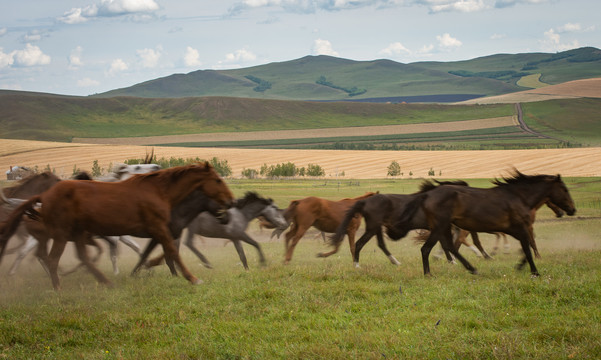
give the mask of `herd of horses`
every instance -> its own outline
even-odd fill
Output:
[[[37,245],[36,256],[48,273],[55,289],[61,289],[57,266],[68,241],[74,242],[80,262],[95,276],[98,282],[111,286],[111,281],[94,265],[101,252],[92,260],[88,254],[87,245],[99,246],[97,239],[105,239],[110,245],[113,259],[117,241],[121,240],[141,255],[131,274],[138,272],[141,267],[157,265],[164,259],[172,274],[176,275],[178,269],[191,284],[202,282],[190,272],[179,255],[180,238],[184,229],[188,229],[184,244],[194,252],[206,267],[211,267],[210,261],[193,245],[194,235],[228,239],[233,242],[244,268],[249,269],[241,242],[246,242],[257,249],[261,263],[265,263],[265,257],[259,244],[245,233],[251,220],[258,218],[263,226],[275,229],[273,236],[282,234],[286,229],[284,263],[290,263],[296,245],[310,227],[331,235],[329,241],[334,249],[317,255],[325,258],[337,252],[346,234],[353,262],[358,267],[361,250],[372,237],[376,235],[378,246],[393,264],[400,264],[386,247],[384,234],[394,241],[405,237],[410,230],[423,229],[421,251],[424,274],[430,274],[429,255],[435,244],[440,243],[448,258],[455,258],[470,272],[476,274],[477,270],[458,252],[459,241],[470,234],[483,255],[489,256],[482,247],[477,234],[483,232],[510,235],[519,241],[524,256],[517,267],[522,268],[528,262],[532,276],[538,276],[531,249],[538,255],[533,229],[536,211],[546,203],[558,216],[574,214],[576,210],[568,189],[559,175],[527,175],[515,170],[511,176],[494,180],[491,188],[475,188],[462,181],[450,182],[424,181],[418,192],[411,194],[384,194],[369,192],[358,197],[333,201],[312,196],[293,201],[282,211],[270,200],[248,191],[243,198],[236,199],[224,181],[208,162],[157,170],[153,167],[125,170],[117,181],[97,181],[83,175],[76,179],[61,180],[49,172],[34,175],[2,190],[3,204],[0,208],[0,260],[7,251],[8,241],[13,237],[20,239],[19,255],[9,274],[14,274],[19,261]],[[143,252],[130,236],[150,239]],[[160,257],[148,260],[151,251],[160,244],[164,253]],[[366,230],[355,244],[355,236],[363,220]],[[118,270],[113,260],[114,273]]]

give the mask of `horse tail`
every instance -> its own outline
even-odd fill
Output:
[[[34,216],[39,216],[39,214],[34,208],[35,204],[41,201],[41,195],[37,195],[24,202],[16,208],[13,212],[9,214],[8,218],[0,224],[0,261],[7,246],[8,240],[13,236],[17,229],[19,225],[24,214],[30,214]]]
[[[428,197],[427,192],[423,194],[419,194],[415,198],[408,202],[403,211],[397,220],[395,224],[391,227],[387,227],[387,235],[393,240],[398,240],[406,236],[408,232],[412,229],[410,225],[413,218],[424,202]]]
[[[288,223],[291,223],[291,220],[295,217],[296,213],[296,209],[299,203],[298,199],[290,202],[289,207],[284,210],[283,215],[285,219]]]
[[[363,211],[366,201],[364,200],[359,200],[347,211],[343,220],[333,235],[329,236],[329,240],[330,244],[337,246],[343,239],[347,231],[348,227],[350,223],[355,217],[359,213],[363,216]]]

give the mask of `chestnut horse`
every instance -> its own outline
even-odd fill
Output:
[[[55,289],[60,289],[60,283],[57,272],[58,263],[67,241],[72,240],[75,244],[80,259],[99,282],[110,285],[111,283],[94,265],[89,259],[86,250],[86,233],[109,236],[124,235],[153,238],[162,245],[167,258],[179,266],[185,278],[193,284],[199,283],[198,279],[185,267],[175,247],[169,228],[171,209],[195,189],[201,189],[208,196],[224,206],[230,206],[233,200],[231,191],[209,163],[170,168],[147,174],[137,175],[121,182],[111,183],[81,180],[76,181],[72,180],[61,181],[47,191],[31,198],[16,209],[2,227],[0,243],[5,243],[5,238],[14,232],[24,213],[37,213],[34,207],[37,202],[42,204],[39,214],[49,234],[54,240],[50,253],[47,257],[43,246],[38,246],[38,255],[44,259],[49,271]]]
[[[413,216],[425,216],[431,233],[426,242],[421,249],[424,274],[430,274],[429,255],[433,246],[440,240],[443,250],[451,252],[471,273],[477,273],[476,269],[454,248],[452,241],[452,224],[471,232],[502,232],[512,236],[520,242],[525,257],[518,265],[519,269],[528,261],[532,276],[539,276],[530,248],[533,241],[532,225],[534,221],[533,211],[549,201],[571,216],[576,212],[574,203],[565,184],[559,175],[525,175],[516,170],[513,175],[493,182],[496,186],[488,189],[484,189],[461,186],[439,186],[417,195],[401,215],[395,229],[398,235],[406,234],[410,229]]]
[[[285,246],[286,250],[284,263],[289,264],[295,247],[307,230],[312,226],[323,232],[335,232],[339,225],[342,221],[347,210],[358,201],[372,196],[377,193],[368,192],[356,198],[348,198],[337,201],[333,201],[313,196],[298,200],[292,201],[289,206],[284,212],[284,218],[291,224],[291,228],[285,235]],[[351,254],[354,254],[355,244],[355,234],[360,224],[360,218],[358,217],[344,228],[345,232],[348,236]],[[319,253],[317,257],[327,257],[337,252],[341,243],[338,243],[332,251],[325,253]]]

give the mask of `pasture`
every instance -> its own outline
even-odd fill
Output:
[[[20,272],[12,279],[5,276],[12,257],[5,257],[0,268],[0,358],[61,359],[65,358],[104,359],[172,358],[193,359],[295,359],[472,358],[476,359],[541,358],[599,358],[601,354],[601,263],[600,178],[565,178],[578,209],[575,217],[555,219],[548,208],[540,209],[535,224],[535,233],[542,259],[535,260],[542,276],[532,279],[527,271],[517,271],[513,268],[520,258],[517,241],[510,239],[510,253],[498,253],[493,261],[482,260],[465,248],[459,249],[479,271],[480,275],[470,275],[461,265],[451,265],[442,260],[431,262],[432,277],[423,277],[419,247],[412,239],[413,234],[398,242],[387,241],[389,248],[402,265],[397,267],[391,265],[372,239],[362,251],[361,268],[353,268],[346,240],[338,254],[326,259],[316,258],[315,254],[328,248],[312,231],[300,240],[290,265],[282,265],[284,246],[282,240],[270,239],[269,232],[252,225],[248,234],[261,241],[268,265],[260,268],[256,251],[244,244],[251,270],[244,271],[233,246],[216,239],[197,240],[198,246],[216,268],[206,270],[186,248],[181,248],[184,262],[205,284],[191,286],[181,277],[173,279],[165,265],[134,277],[128,275],[138,257],[129,249],[121,246],[120,275],[112,275],[106,254],[100,259],[99,268],[117,285],[110,289],[96,283],[91,274],[83,271],[62,278],[63,291],[55,293],[47,276],[34,258],[25,261]],[[227,180],[236,197],[251,189],[271,198],[283,209],[292,200],[312,195],[334,199],[359,195],[369,191],[408,193],[415,191],[421,180],[360,180],[344,181],[304,180],[271,181],[267,180]],[[65,269],[77,263],[72,249],[68,248],[60,265]],[[491,185],[485,179],[465,179],[473,186],[486,187]],[[487,250],[493,247],[492,236],[482,235],[483,244]]]

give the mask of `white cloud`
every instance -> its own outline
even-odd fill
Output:
[[[544,32],[544,39],[542,43],[543,48],[547,51],[553,52],[560,51],[564,51],[580,47],[579,41],[575,40],[569,43],[562,43],[560,34],[558,34],[554,29],[550,29]]]
[[[256,55],[249,51],[245,49],[240,49],[232,53],[226,54],[226,58],[225,62],[228,63],[242,62],[253,61],[256,59]]]
[[[141,61],[142,67],[147,68],[153,68],[157,66],[160,58],[162,54],[162,47],[158,46],[156,50],[146,48],[146,49],[137,50],[137,54]]]
[[[37,46],[32,45],[28,43],[23,50],[18,50],[11,53],[14,57],[14,64],[20,66],[28,66],[45,65],[51,63],[51,57],[43,53],[41,49]]]
[[[8,31],[6,27],[2,28],[0,28],[0,37],[6,35]]]
[[[122,59],[118,58],[118,59],[113,60],[109,69],[107,73],[107,75],[112,76],[114,76],[116,73],[124,71],[128,69],[129,68],[128,66]]]
[[[490,39],[492,40],[496,40],[505,38],[506,36],[506,34],[500,34],[494,33],[496,34],[491,35]]]
[[[332,45],[329,40],[318,39],[316,40],[315,40],[313,45],[312,52],[315,55],[322,55],[339,56],[339,54],[335,51],[333,49]]]
[[[76,68],[80,67],[83,65],[83,61],[81,59],[83,49],[81,46],[77,46],[76,48],[72,50],[70,54],[68,59],[69,61],[69,68],[73,69]]]
[[[14,51],[13,53],[9,53],[7,54],[3,52],[3,48],[0,47],[0,69],[2,68],[11,66],[14,62]]]
[[[58,18],[57,20],[64,23],[69,24],[77,24],[85,22],[89,19],[98,16],[98,7],[95,5],[90,5],[83,8],[73,8],[66,12],[65,12],[63,16]]]
[[[197,67],[201,65],[202,64],[200,60],[200,55],[197,49],[195,49],[189,46],[187,46],[186,51],[184,55],[184,64],[188,67]]]
[[[511,7],[515,5],[524,4],[530,4],[534,5],[541,4],[549,2],[549,0],[497,0],[494,6],[497,8],[502,8]]]
[[[461,12],[473,12],[482,10],[488,7],[483,0],[309,0],[243,0],[235,3],[229,8],[228,15],[234,16],[244,12],[259,8],[279,8],[284,11],[290,13],[311,14],[321,11],[340,11],[371,7],[382,9],[410,6],[427,6],[431,13],[456,11]]]
[[[457,1],[431,0],[424,2],[429,3],[429,8],[431,13],[448,12],[462,12],[466,13],[479,11],[487,8],[482,0],[459,0]]]
[[[567,23],[562,26],[558,27],[557,30],[560,33],[573,32],[577,32],[582,30],[581,25],[577,23],[576,24],[572,23]]]
[[[159,9],[159,5],[153,0],[102,0],[100,5],[98,8],[98,14],[101,16],[111,16],[128,14],[143,13],[148,13],[153,12]]]
[[[85,6],[85,7],[73,8],[63,14],[63,16],[58,18],[58,21],[68,24],[76,24],[85,22],[93,18],[100,17],[110,17],[126,15],[146,15],[154,12],[160,9],[159,5],[153,0],[101,0],[100,4],[93,4]]]
[[[389,56],[398,55],[402,53],[406,53],[409,54],[412,52],[404,46],[399,42],[394,42],[396,43],[391,43],[389,46],[379,52],[382,54],[384,54]]]
[[[449,33],[446,33],[440,36],[435,36],[439,43],[439,46],[443,48],[447,48],[460,47],[463,43],[455,38],[451,37]]]
[[[89,87],[98,86],[100,83],[97,81],[89,78],[85,78],[77,81],[77,86],[80,87]]]

